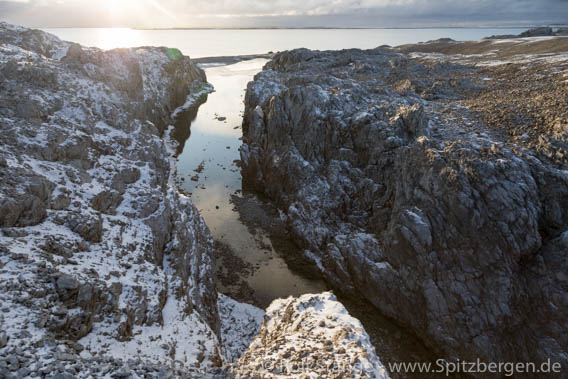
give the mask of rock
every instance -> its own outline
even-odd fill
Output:
[[[436,60],[416,59],[391,49],[382,48],[365,51],[355,50],[313,52],[302,49],[277,54],[247,87],[241,151],[243,186],[265,193],[285,213],[288,231],[335,289],[362,295],[385,314],[408,327],[440,356],[464,360],[509,361],[542,361],[551,356],[556,363],[567,364],[567,337],[558,330],[568,306],[568,288],[552,267],[556,264],[562,272],[566,267],[552,251],[567,251],[557,246],[560,235],[568,229],[568,213],[564,205],[568,196],[568,178],[556,170],[565,166],[565,159],[542,156],[543,144],[531,149],[506,138],[508,132],[515,136],[517,129],[494,131],[482,116],[457,102],[475,96],[472,83],[488,74],[465,65],[470,56],[457,64],[437,53]],[[559,128],[546,127],[534,131],[543,139]],[[403,51],[420,51],[436,44],[420,45]],[[453,41],[448,48],[458,52],[462,45]],[[408,81],[404,91],[397,91],[402,81]],[[550,63],[551,73],[559,68]]]
[[[16,169],[9,168],[1,170],[0,177],[4,185],[0,190],[2,197],[0,200],[0,226],[5,227],[9,227],[13,226],[22,227],[36,225],[43,221],[46,216],[46,211],[55,185],[44,177],[36,175],[28,170]]]
[[[94,321],[93,313],[83,312],[74,314],[68,317],[63,333],[66,338],[70,338],[71,340],[76,341],[84,337],[91,332]]]
[[[549,36],[553,36],[554,34],[552,28],[548,27],[540,27],[536,28],[533,28],[519,34],[518,37],[524,38],[525,37],[530,37]]]
[[[20,363],[17,356],[13,355],[8,355],[6,359],[8,365],[7,366],[8,370],[13,372],[18,370],[20,367]]]
[[[69,275],[62,275],[57,279],[56,284],[58,290],[65,291],[74,291],[78,289],[80,284],[75,278]]]
[[[68,208],[71,203],[71,199],[65,195],[61,195],[52,200],[49,207],[50,209],[59,210],[63,210]]]
[[[102,219],[100,215],[93,215],[95,216],[79,214],[75,214],[68,218],[66,224],[69,229],[83,237],[87,241],[97,243],[101,242],[102,234]]]
[[[262,326],[258,334],[239,360],[234,369],[237,378],[260,376],[267,377],[295,377],[307,372],[312,376],[327,377],[329,368],[333,366],[336,377],[345,377],[358,376],[372,378],[389,378],[388,372],[376,355],[369,337],[360,322],[349,315],[345,309],[330,292],[315,295],[309,294],[300,297],[275,300],[267,309]],[[329,326],[320,327],[322,321]]]
[[[489,37],[483,39],[507,39],[518,38],[537,37],[546,36],[563,35],[557,33],[562,29],[560,28],[555,34],[552,28],[548,27],[536,27],[538,28],[533,28],[525,31],[517,35],[493,35]]]
[[[111,187],[118,192],[122,194],[124,193],[126,185],[132,184],[139,180],[140,176],[140,170],[136,168],[128,168],[121,171],[115,175],[112,181]]]
[[[7,345],[9,338],[5,331],[4,333],[3,331],[1,332],[0,333],[0,349],[5,347]]]
[[[221,335],[223,342],[223,355],[228,362],[235,362],[239,359],[249,346],[251,342],[257,335],[261,326],[264,314],[263,310],[252,305],[240,303],[224,295],[219,294],[218,303],[220,311],[220,323]]]
[[[122,195],[117,192],[111,191],[103,191],[98,194],[93,198],[91,202],[91,206],[96,210],[102,213],[109,214],[116,214],[116,209],[121,203],[123,199]]]
[[[399,109],[395,119],[396,127],[400,129],[400,133],[402,138],[413,140],[419,137],[424,136],[429,137],[429,120],[422,107],[417,104],[409,108],[404,107]]]
[[[60,372],[58,373],[57,373],[51,378],[54,379],[76,379],[76,376],[73,375],[65,372],[62,373]]]
[[[508,39],[517,38],[517,35],[509,34],[505,34],[507,35],[493,35],[486,37],[483,38],[483,40],[500,39]]]
[[[113,378],[127,378],[131,377],[131,371],[127,367],[123,367],[118,370],[114,372],[111,376]]]

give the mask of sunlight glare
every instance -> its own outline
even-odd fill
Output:
[[[143,45],[139,30],[124,28],[103,28],[97,30],[98,36],[97,36],[99,43],[96,45],[105,50],[120,48],[137,47]]]

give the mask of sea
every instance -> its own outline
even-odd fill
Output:
[[[417,29],[239,29],[233,30],[221,29],[145,30],[122,28],[51,28],[43,30],[56,35],[61,39],[103,49],[121,48],[143,46],[164,46],[179,48],[184,55],[194,58],[262,54],[300,48],[323,50],[337,50],[351,48],[371,49],[383,45],[394,46],[444,38],[450,38],[458,41],[471,40],[478,40],[488,36],[500,34],[517,34],[527,29],[515,28],[439,28]]]

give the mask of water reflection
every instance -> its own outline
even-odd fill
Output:
[[[215,240],[219,241],[230,248],[236,255],[252,266],[251,274],[245,280],[253,291],[256,302],[260,305],[267,306],[273,299],[287,296],[321,292],[328,289],[322,281],[305,278],[291,271],[280,254],[276,252],[266,232],[257,228],[252,230],[241,222],[230,197],[241,191],[241,176],[237,163],[240,158],[239,153],[244,95],[247,84],[266,62],[263,58],[225,66],[209,65],[204,67],[209,82],[214,85],[216,91],[208,95],[207,101],[192,113],[187,114],[176,124],[176,139],[182,143],[178,157],[177,169],[181,188],[189,194],[209,227]],[[219,271],[231,268],[219,267]]]
[[[311,293],[317,293],[330,289],[320,280],[310,278],[309,269],[299,275],[299,268],[308,266],[286,235],[266,235],[276,222],[275,209],[267,209],[259,202],[251,201],[255,197],[250,194],[241,195],[241,174],[235,163],[239,158],[243,101],[247,82],[260,70],[266,60],[256,60],[228,66],[207,66],[206,71],[208,79],[217,89],[199,109],[196,115],[190,114],[185,122],[191,122],[191,136],[187,124],[176,126],[185,130],[177,136],[189,136],[179,156],[178,175],[185,180],[179,184],[185,192],[191,193],[192,198],[210,228],[214,238],[221,243],[221,252],[226,246],[251,267],[243,269],[238,262],[227,260],[224,255],[217,265],[218,276],[234,281],[234,286],[218,279],[219,290],[231,294],[245,294],[238,300],[247,300],[248,289],[242,291],[238,281],[244,276],[256,304],[266,308],[274,298]],[[347,308],[350,313],[362,321],[380,357],[386,362],[415,361],[433,361],[435,357],[419,340],[391,320],[383,316],[369,303],[352,296],[340,296],[340,300]],[[391,373],[393,378],[435,378],[424,374],[399,374]],[[235,210],[235,203],[241,208],[240,213]],[[291,271],[286,262],[296,270]],[[240,221],[247,218],[247,225]],[[286,253],[286,261],[282,258]]]
[[[178,155],[182,153],[184,149],[185,143],[191,135],[191,129],[190,125],[195,119],[199,110],[199,106],[207,101],[207,95],[205,95],[197,104],[186,111],[178,115],[176,122],[176,126],[173,132],[172,136],[178,143],[176,154]]]

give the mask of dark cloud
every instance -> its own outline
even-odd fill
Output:
[[[66,26],[132,26],[155,27],[180,26],[302,26],[383,27],[520,25],[565,23],[568,10],[568,0],[362,0],[244,0],[100,0],[96,2],[85,0],[32,0],[0,1],[0,19],[13,23],[41,27]]]

